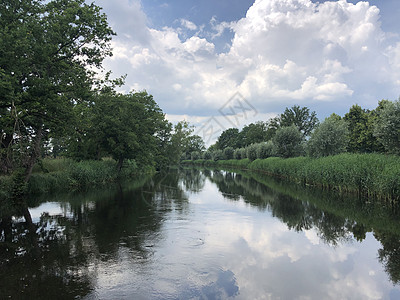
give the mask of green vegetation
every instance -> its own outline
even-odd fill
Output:
[[[195,161],[197,162],[186,161],[187,164],[192,163],[199,165],[222,167],[236,167],[265,173],[306,185],[318,186],[326,189],[344,192],[356,193],[362,196],[386,200],[399,200],[400,196],[400,161],[398,157],[393,155],[369,154],[347,154],[349,153],[317,158],[299,157],[284,159],[285,158],[272,157],[265,159],[257,159],[251,162],[249,159],[235,160],[228,160],[215,162],[211,161]]]
[[[125,94],[116,92],[116,88],[124,84],[124,77],[111,80],[111,73],[104,70],[101,64],[105,58],[112,55],[110,42],[114,33],[108,24],[106,15],[101,12],[101,8],[94,4],[88,4],[83,0],[50,0],[28,0],[24,1],[11,1],[0,4],[0,155],[0,199],[22,196],[26,193],[51,191],[58,186],[79,188],[91,184],[104,183],[136,173],[163,169],[172,164],[178,164],[181,158],[200,158],[205,147],[201,138],[193,134],[193,128],[186,122],[180,122],[174,126],[166,120],[165,115],[152,96],[145,91],[135,91]],[[49,157],[56,159],[50,163]],[[104,161],[105,157],[113,159]]]

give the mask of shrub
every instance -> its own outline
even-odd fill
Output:
[[[211,160],[212,158],[212,153],[209,151],[205,151],[202,156],[203,159],[206,160]]]
[[[241,149],[235,149],[233,155],[234,159],[239,160],[241,159]]]
[[[221,160],[225,160],[226,159],[224,154],[223,150],[216,150],[212,152],[212,160],[217,161]]]
[[[224,152],[225,158],[228,159],[233,159],[234,157],[234,149],[231,147],[227,147],[223,150]]]
[[[255,161],[253,160],[257,159],[257,154],[258,144],[252,144],[247,147],[246,148],[247,158],[251,161]]]
[[[273,139],[273,142],[276,148],[277,154],[279,156],[285,158],[300,156],[304,152],[302,143],[303,141],[303,137],[302,133],[298,130],[296,126],[293,125],[288,127],[284,127],[277,130],[275,135]]]
[[[258,144],[257,151],[257,158],[259,159],[263,159],[277,155],[276,154],[275,147],[271,140],[267,142]]]
[[[200,159],[202,156],[200,152],[198,151],[195,151],[191,152],[191,159],[192,161]]]
[[[389,153],[400,154],[400,99],[394,103],[390,102],[386,104],[380,113],[376,124],[374,130],[374,134],[377,138],[384,146]]]
[[[348,127],[346,121],[342,119],[338,116],[334,114],[324,120],[320,125],[312,134],[310,139],[307,143],[307,152],[309,156],[316,157],[320,157],[339,154],[345,152],[347,147],[349,138],[349,134]]]
[[[247,156],[247,149],[245,148],[240,148],[239,150],[241,154],[240,157],[241,155],[241,159],[249,158]]]

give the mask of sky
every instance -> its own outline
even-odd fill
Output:
[[[400,0],[345,1],[275,0],[175,0],[94,0],[107,15],[109,23],[117,34],[112,41],[113,57],[106,60],[103,66],[117,77],[126,74],[126,84],[120,89],[125,92],[145,90],[152,95],[170,121],[175,122],[185,119],[202,130],[212,123],[214,135],[229,127],[242,127],[250,122],[265,121],[294,105],[307,106],[322,120],[334,112],[343,116],[354,103],[373,110],[381,99],[397,100],[400,95],[400,28],[397,21],[400,15]]]

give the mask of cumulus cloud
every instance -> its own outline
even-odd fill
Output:
[[[393,44],[393,34],[389,39],[380,26],[380,10],[367,2],[349,3],[345,0],[314,3],[309,0],[257,0],[249,9],[245,17],[235,22],[218,22],[215,17],[210,20],[212,33],[199,34],[205,28],[185,19],[179,19],[178,27],[151,28],[138,1],[118,0],[111,5],[106,1],[99,1],[119,35],[113,42],[115,56],[106,62],[106,67],[111,68],[117,74],[127,74],[127,88],[147,89],[166,112],[171,115],[212,116],[235,92],[239,92],[262,113],[280,112],[287,106],[296,104],[309,106],[318,112],[328,110],[343,113],[354,103],[373,108],[381,98],[396,99],[399,93],[400,57],[400,42]],[[225,30],[232,30],[234,35],[228,50],[222,53],[216,51],[213,39],[221,36]]]

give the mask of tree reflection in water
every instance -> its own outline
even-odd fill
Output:
[[[298,185],[274,179],[265,175],[252,173],[238,173],[215,170],[207,170],[206,176],[215,184],[226,199],[235,201],[242,199],[247,203],[262,210],[268,210],[283,222],[291,229],[298,231],[308,230],[312,228],[316,229],[319,237],[326,243],[333,246],[354,240],[360,242],[364,240],[367,232],[373,232],[376,239],[382,244],[382,248],[378,252],[379,259],[394,284],[400,283],[400,218],[397,207],[391,204],[379,203],[372,201],[362,201],[354,196],[328,192],[315,189],[304,188]]]
[[[154,246],[163,238],[162,224],[167,220],[169,212],[174,211],[179,215],[190,213],[188,193],[198,193],[203,190],[207,178],[216,185],[224,197],[230,201],[243,201],[261,211],[269,210],[275,218],[279,218],[288,228],[299,232],[314,228],[322,240],[329,245],[335,246],[353,240],[364,241],[367,232],[372,232],[382,246],[378,254],[380,260],[393,283],[397,284],[400,280],[400,219],[396,210],[373,202],[365,203],[349,197],[312,189],[306,189],[294,184],[290,184],[257,174],[236,173],[214,170],[183,169],[178,172],[157,175],[139,182],[114,186],[107,190],[95,191],[73,195],[58,195],[54,200],[62,209],[61,213],[42,213],[39,218],[31,220],[26,206],[14,217],[1,213],[0,234],[0,296],[8,298],[55,298],[62,299],[79,298],[93,293],[96,285],[98,263],[116,260],[122,248],[128,251],[130,260],[138,264],[149,264],[156,250]],[[231,270],[219,270],[217,281],[202,287],[195,287],[180,296],[234,296],[238,294],[238,285]]]
[[[175,206],[183,211],[188,199],[179,184],[180,178],[178,172],[166,175],[159,175],[141,182],[116,186],[106,191],[84,193],[76,195],[65,195],[56,199],[63,208],[63,213],[54,215],[42,213],[37,223],[33,223],[30,217],[24,218],[14,218],[2,215],[0,231],[0,295],[5,298],[54,299],[67,299],[83,297],[93,291],[95,282],[97,261],[104,261],[117,257],[121,247],[128,248],[132,260],[146,261],[152,254],[152,245],[157,241],[164,214]]]

